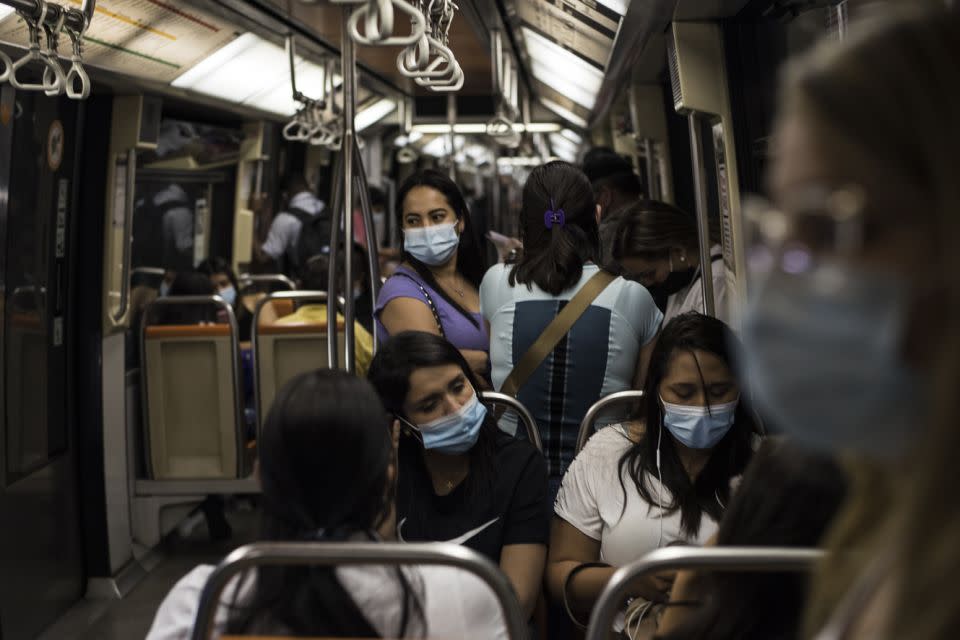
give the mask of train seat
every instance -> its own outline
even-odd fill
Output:
[[[148,450],[149,474],[154,479],[236,478],[240,476],[239,400],[237,380],[239,376],[235,337],[229,324],[192,325],[156,325],[146,327],[144,332],[145,418]]]
[[[254,381],[259,423],[262,424],[277,392],[287,382],[300,373],[329,366],[327,324],[323,322],[278,322],[284,317],[294,313],[294,299],[270,298],[257,310],[253,340],[255,371]],[[341,317],[337,322],[338,357],[342,363],[345,357],[344,323]]]

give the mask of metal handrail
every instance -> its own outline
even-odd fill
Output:
[[[230,553],[211,573],[201,593],[190,640],[208,640],[220,602],[220,596],[231,579],[243,571],[263,565],[304,566],[327,566],[369,564],[394,566],[401,565],[437,565],[455,567],[471,573],[479,578],[492,590],[500,605],[508,638],[518,640],[527,636],[526,623],[515,594],[507,578],[489,559],[466,547],[447,543],[353,543],[288,542],[284,543],[259,543],[243,546]]]
[[[538,426],[533,416],[524,404],[515,398],[509,395],[497,392],[489,391],[483,391],[481,394],[482,401],[506,406],[510,409],[517,413],[518,417],[523,421],[530,441],[538,450],[542,452],[542,442]]]
[[[627,593],[630,583],[639,577],[659,571],[689,569],[718,571],[757,572],[792,572],[809,571],[826,555],[823,550],[815,549],[768,547],[720,547],[706,548],[668,547],[655,550],[635,561],[618,569],[606,584],[591,614],[585,640],[607,640],[614,620]]]
[[[260,437],[261,419],[260,380],[259,371],[259,331],[260,317],[262,310],[266,305],[274,300],[284,299],[306,301],[316,301],[326,304],[328,300],[327,292],[321,291],[288,291],[270,293],[257,302],[252,318],[251,337],[254,398],[254,406],[256,417],[257,436]]]
[[[119,308],[116,313],[112,314],[112,319],[115,325],[120,323],[127,313],[129,305],[130,281],[130,272],[132,256],[132,223],[134,204],[134,196],[136,168],[136,148],[131,148],[127,151],[126,168],[126,179],[122,238],[123,236],[123,246],[121,256],[121,271]]]
[[[148,386],[146,382],[146,331],[150,323],[152,313],[157,307],[183,305],[213,305],[226,312],[228,323],[230,327],[232,372],[234,392],[236,440],[236,449],[238,477],[245,477],[246,471],[243,465],[243,454],[245,438],[243,399],[238,324],[232,306],[217,294],[206,296],[168,296],[156,299],[145,306],[141,320],[140,339],[141,394],[144,429],[149,430]],[[147,465],[153,475],[149,436],[143,438]]]
[[[632,400],[638,400],[644,397],[644,391],[640,390],[629,390],[609,394],[595,403],[589,408],[582,421],[579,430],[576,445],[575,453],[579,453],[584,447],[594,431],[593,426],[598,416],[606,409],[616,404],[620,404]]]

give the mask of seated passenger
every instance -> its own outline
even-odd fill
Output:
[[[644,200],[631,205],[621,212],[621,221],[611,246],[613,258],[621,265],[624,277],[637,281],[650,289],[666,296],[664,323],[687,311],[705,312],[703,304],[703,287],[697,222],[695,217],[667,203],[649,200]],[[719,236],[711,238],[711,273],[716,317],[729,322],[730,314],[726,293],[726,275]]]
[[[817,547],[842,503],[846,490],[846,475],[831,457],[811,452],[788,441],[768,440],[756,453],[723,516],[716,537],[716,546]],[[670,599],[682,606],[668,606],[657,630],[657,638],[668,640],[711,638],[735,638],[743,640],[787,640],[801,637],[801,621],[807,594],[808,576],[802,572],[771,573],[693,572],[678,572]]]
[[[239,341],[244,342],[249,341],[251,336],[252,310],[247,308],[238,296],[239,286],[235,273],[227,261],[223,258],[216,257],[206,259],[198,265],[197,270],[209,277],[216,290],[216,294],[225,300],[233,308],[239,331]]]
[[[378,337],[385,344],[390,336],[406,331],[423,331],[442,336],[461,351],[475,373],[485,381],[489,374],[489,336],[480,313],[480,302],[477,288],[484,271],[484,263],[473,233],[468,209],[459,188],[444,174],[435,170],[426,170],[410,176],[397,193],[397,217],[403,236],[403,262],[381,288],[376,307]]]
[[[557,492],[563,474],[573,458],[580,423],[592,404],[610,393],[628,390],[641,382],[663,317],[642,285],[612,276],[600,270],[597,210],[590,184],[580,171],[568,163],[557,161],[535,168],[524,185],[520,229],[525,248],[515,265],[497,264],[488,271],[481,287],[481,308],[491,330],[491,363],[494,388],[516,396],[531,412],[539,426],[551,484],[551,497]],[[525,379],[515,368],[529,350],[544,340],[544,331],[566,304],[576,299],[595,277],[602,288],[557,344]],[[603,287],[604,275],[613,280]],[[504,419],[509,429],[516,421]]]
[[[199,324],[213,324],[217,322],[217,307],[212,304],[183,304],[165,305],[157,310],[155,320],[158,324],[180,325]],[[211,296],[215,294],[215,287],[206,275],[196,271],[177,272],[167,293],[168,297],[189,296]]]
[[[276,319],[271,306],[261,310],[261,322],[269,324],[283,325],[316,324],[326,327],[328,322],[327,305],[323,303],[308,303],[300,305],[298,309],[291,314]],[[310,259],[307,263],[301,282],[301,289],[308,291],[327,291],[329,271],[329,255],[321,254]],[[359,320],[354,320],[355,363],[357,376],[366,377],[373,356],[373,339],[371,334],[360,324]],[[338,313],[337,317],[340,324],[344,321],[343,316]]]
[[[262,541],[378,541],[378,530],[392,530],[395,450],[389,420],[368,382],[337,370],[319,370],[298,376],[282,388],[269,412],[262,432],[258,473],[263,492],[261,532]],[[222,593],[214,633],[326,637],[394,638],[409,637],[507,637],[499,604],[481,580],[459,569],[431,566],[398,568],[372,565],[348,565],[335,567],[267,566],[229,583]],[[201,564],[180,580],[161,603],[146,640],[186,640],[191,634],[201,589],[215,567]]]
[[[406,332],[394,336],[375,356],[369,375],[387,409],[405,425],[399,448],[399,483],[397,497],[398,537],[406,541],[452,541],[479,551],[498,564],[511,581],[525,613],[529,616],[540,592],[546,553],[549,520],[544,459],[532,444],[504,435],[478,398],[478,382],[459,350],[438,336],[421,332]]]
[[[727,326],[713,318],[690,312],[665,325],[651,359],[640,416],[634,421],[601,429],[589,441],[568,469],[556,500],[547,573],[547,585],[554,599],[566,602],[576,614],[588,613],[614,570],[658,548],[676,543],[703,544],[715,531],[731,493],[731,482],[741,475],[751,457],[755,426],[731,366],[731,346],[736,340]],[[648,576],[631,595],[653,601],[664,599],[670,580]],[[601,563],[605,566],[580,567],[587,563]]]

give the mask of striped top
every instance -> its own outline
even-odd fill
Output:
[[[531,411],[540,428],[550,478],[560,478],[573,459],[579,425],[590,406],[605,395],[631,388],[641,347],[655,338],[663,318],[648,291],[640,284],[618,277],[602,292],[519,390],[518,399]],[[594,263],[585,265],[579,283],[555,297],[534,285],[510,286],[508,280],[511,266],[499,264],[487,271],[480,289],[481,312],[490,325],[490,355],[494,388],[499,389],[514,366],[563,307],[599,269]],[[515,432],[517,422],[506,418],[502,427]]]

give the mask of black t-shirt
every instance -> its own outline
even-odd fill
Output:
[[[547,495],[547,472],[544,457],[530,442],[518,440],[498,431],[495,447],[494,471],[491,490],[471,500],[468,491],[468,479],[463,480],[450,494],[442,496],[436,494],[418,446],[408,441],[401,446],[397,502],[398,530],[400,537],[406,542],[429,541],[445,541],[456,542],[483,554],[498,564],[502,547],[513,544],[548,544],[551,510]]]

